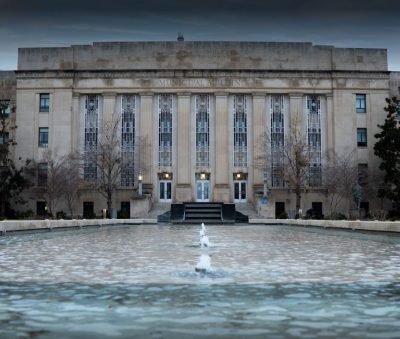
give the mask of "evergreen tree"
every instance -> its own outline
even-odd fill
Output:
[[[9,138],[9,131],[16,126],[10,126],[9,114],[6,113],[6,106],[2,103],[0,103],[0,180],[0,218],[8,217],[12,216],[11,201],[13,200],[16,204],[24,201],[19,197],[22,190],[29,186],[29,181],[24,177],[24,172],[29,162],[24,166],[18,169],[10,157],[10,146],[15,145],[15,141]]]
[[[399,122],[400,114],[400,104],[396,97],[386,98],[387,105],[384,109],[388,113],[383,125],[377,125],[382,130],[374,136],[378,139],[378,140],[374,146],[374,152],[382,161],[379,167],[384,173],[384,185],[378,190],[378,196],[391,200],[393,204],[393,207],[397,215],[400,215],[400,126]]]

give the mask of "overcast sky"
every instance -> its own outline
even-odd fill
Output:
[[[223,40],[248,41],[288,41],[332,45],[339,47],[364,47],[388,49],[389,63],[389,70],[400,72],[400,0],[266,0],[262,1],[250,0],[200,0],[193,2],[189,0],[33,0],[0,0],[0,69],[16,69],[18,47],[28,47],[69,46],[73,44],[88,44],[94,41],[143,41],[176,40],[177,32],[183,32],[186,41]]]

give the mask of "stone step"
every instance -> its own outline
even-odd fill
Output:
[[[191,213],[219,213],[222,211],[219,209],[186,209],[185,212],[186,214]]]

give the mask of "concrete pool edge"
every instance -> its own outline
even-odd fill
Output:
[[[400,222],[396,221],[362,221],[358,220],[354,221],[346,220],[316,220],[294,219],[259,219],[253,218],[249,220],[249,224],[256,225],[279,225],[302,226],[307,226],[324,228],[345,229],[351,230],[374,231],[381,232],[400,233]]]
[[[13,233],[28,231],[42,231],[56,229],[76,229],[88,227],[96,227],[116,225],[141,225],[145,224],[152,225],[158,224],[157,219],[152,219],[141,218],[137,219],[88,219],[84,220],[80,219],[70,220],[8,220],[0,221],[0,235],[4,235],[8,232]],[[267,219],[249,218],[249,225],[278,225],[305,226],[325,228],[383,232],[400,233],[400,222],[384,221],[360,221],[338,220],[320,220],[288,219]]]
[[[140,219],[93,219],[79,220],[75,219],[71,220],[10,220],[0,221],[0,235],[4,235],[8,232],[38,231],[57,229],[72,229],[89,227],[94,226],[98,227],[116,225],[132,225],[153,224],[157,224],[157,219],[146,219],[142,218]]]

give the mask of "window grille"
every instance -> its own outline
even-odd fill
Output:
[[[87,95],[85,102],[85,123],[84,150],[84,181],[97,180],[97,174],[96,153],[98,144],[99,128],[99,97],[96,95]]]
[[[284,97],[281,95],[275,95],[271,97],[271,106],[270,108],[271,116],[271,181],[272,187],[284,187],[284,180],[281,169],[283,168],[284,162],[283,156],[284,152],[284,134],[285,130],[284,121]]]
[[[196,95],[196,160],[196,167],[209,167],[209,147],[210,143],[209,138],[209,126],[210,104],[210,100],[209,95],[206,94]]]
[[[243,167],[247,166],[247,103],[245,95],[235,95],[234,98],[234,161],[234,167]]]
[[[172,166],[172,125],[173,103],[173,98],[172,94],[163,94],[158,96],[159,102],[158,108],[159,126],[159,155],[158,160],[159,166]]]
[[[320,97],[313,95],[307,97],[307,132],[309,151],[309,157],[310,161],[309,170],[309,186],[320,186],[322,182],[322,162],[321,129],[321,112]]]
[[[121,187],[133,187],[135,178],[134,173],[134,165],[135,161],[134,157],[135,151],[135,126],[136,104],[136,99],[135,95],[122,95],[121,102]]]

